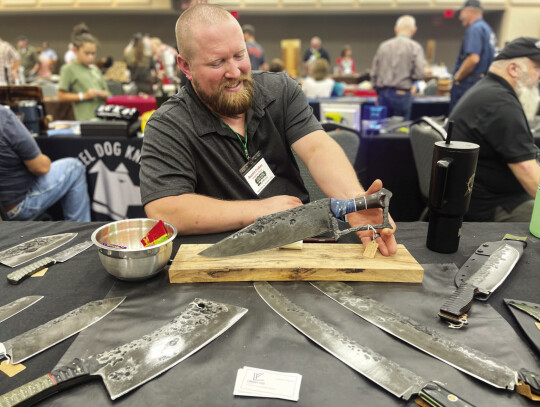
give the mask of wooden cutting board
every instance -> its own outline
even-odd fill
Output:
[[[237,256],[221,258],[208,258],[197,254],[211,245],[205,244],[182,244],[177,253],[169,269],[170,283],[177,283],[243,281],[288,281],[293,280],[316,281],[369,281],[392,282],[421,283],[423,278],[423,269],[403,245],[398,245],[397,253],[389,258],[377,253],[373,259],[363,258],[361,244],[307,243],[299,250],[274,249]]]

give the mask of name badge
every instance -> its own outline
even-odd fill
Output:
[[[240,170],[241,175],[244,177],[254,192],[259,195],[275,176],[266,162],[260,151],[258,151]]]

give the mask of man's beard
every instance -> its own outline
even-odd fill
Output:
[[[212,93],[208,93],[204,91],[194,76],[192,79],[192,84],[201,101],[205,104],[215,113],[222,116],[234,118],[248,111],[252,104],[254,93],[253,78],[249,75],[242,75],[238,80],[229,80],[221,83],[218,89]],[[243,82],[243,88],[237,92],[229,92],[224,89],[228,86],[233,85],[239,82]]]
[[[517,81],[516,93],[524,111],[526,117],[530,122],[534,119],[538,110],[539,105],[540,101],[540,94],[538,84],[533,82],[528,78],[522,75]]]

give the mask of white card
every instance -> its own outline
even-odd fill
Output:
[[[246,366],[238,370],[233,394],[238,395],[258,397],[277,398],[298,401],[302,377],[301,374],[280,372],[249,367]]]
[[[246,174],[245,177],[251,187],[256,194],[260,194],[275,176],[263,157],[261,157]]]

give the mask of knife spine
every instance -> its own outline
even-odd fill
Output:
[[[54,259],[50,257],[46,257],[42,259],[24,267],[9,274],[8,273],[7,279],[9,283],[14,285],[18,284],[31,275],[39,271],[40,270],[56,263]]]

